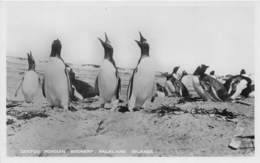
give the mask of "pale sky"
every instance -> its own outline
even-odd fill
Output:
[[[209,65],[217,74],[238,73],[242,67],[252,74],[254,70],[254,11],[252,6],[248,5],[224,5],[226,4],[202,6],[198,5],[194,6],[190,5],[149,5],[148,3],[131,5],[116,3],[97,4],[80,2],[81,3],[35,2],[27,2],[17,3],[13,2],[6,5],[6,25],[7,55],[13,56],[26,57],[26,52],[32,49],[32,53],[37,60],[47,59],[50,53],[52,40],[59,38],[62,43],[62,55],[65,61],[70,63],[83,64],[91,63],[96,64],[100,64],[104,56],[103,48],[97,38],[98,37],[104,38],[104,33],[106,31],[114,48],[114,56],[117,66],[126,68],[135,66],[140,55],[140,50],[134,40],[139,38],[138,31],[141,31],[150,45],[150,56],[157,61],[158,71],[171,71],[173,66],[180,65],[189,72],[193,72],[196,66],[203,63]]]

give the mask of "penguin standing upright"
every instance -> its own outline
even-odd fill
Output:
[[[44,72],[44,76],[42,88],[43,96],[47,98],[47,100],[53,108],[55,106],[65,108],[63,109],[68,110],[70,107],[71,87],[71,85],[69,77],[69,71],[66,67],[64,61],[61,56],[61,50],[62,46],[60,40],[58,39],[53,41],[50,56],[45,68]]]
[[[155,67],[153,62],[149,55],[149,44],[148,44],[146,39],[144,38],[140,32],[139,31],[140,37],[140,41],[135,40],[141,50],[141,55],[137,65],[133,72],[133,73],[130,79],[127,91],[128,103],[128,107],[129,111],[133,111],[134,106],[135,107],[146,107],[143,105],[147,104],[145,102],[149,99],[154,100],[154,97],[156,93],[155,88]]]
[[[40,80],[39,76],[35,71],[35,62],[31,52],[29,53],[27,53],[28,61],[28,66],[29,64],[28,70],[23,77],[15,93],[15,96],[17,96],[18,91],[22,85],[22,91],[24,98],[27,103],[32,103],[33,101],[33,99],[36,95],[40,85]]]
[[[104,59],[102,65],[101,65],[99,73],[96,79],[95,86],[98,89],[100,101],[101,103],[101,107],[104,107],[106,102],[107,104],[109,101],[112,105],[112,110],[115,110],[117,106],[119,100],[119,96],[121,84],[121,80],[119,76],[117,67],[113,58],[113,48],[111,45],[111,43],[108,38],[106,32],[105,34],[105,41],[101,40],[103,39],[98,38],[102,45],[104,49]]]

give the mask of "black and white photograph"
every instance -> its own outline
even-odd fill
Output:
[[[42,1],[31,1],[15,2],[2,2],[4,12],[6,77],[2,80],[6,80],[6,106],[5,110],[6,142],[5,146],[7,157],[127,157],[144,157],[231,156],[250,157],[255,156],[255,15],[255,2],[221,2],[209,3],[199,2],[195,3],[161,2],[124,2]]]

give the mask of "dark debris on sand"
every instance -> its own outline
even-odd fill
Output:
[[[19,120],[26,120],[31,119],[35,117],[39,117],[44,118],[48,117],[48,114],[44,111],[22,111],[11,109],[7,111],[7,115],[15,117]]]
[[[125,104],[120,103],[117,111],[110,111],[104,108],[99,108],[96,99],[84,100],[72,104],[77,108],[77,111],[64,112],[55,108],[53,109],[42,107],[38,110],[27,110],[27,108],[17,107],[12,107],[7,109],[7,114],[9,117],[6,122],[9,129],[8,134],[9,150],[12,155],[19,155],[15,149],[26,147],[31,148],[45,147],[46,143],[52,147],[57,147],[69,149],[84,149],[93,147],[99,149],[105,146],[108,149],[129,149],[134,148],[141,149],[145,147],[149,149],[154,149],[154,156],[188,156],[192,155],[201,156],[245,155],[252,155],[254,152],[254,127],[253,100],[244,101],[253,105],[248,106],[235,103],[206,102],[201,101],[178,103],[178,98],[169,97],[156,100],[148,107],[138,111],[130,112]],[[235,132],[236,128],[242,128],[243,132]],[[60,140],[66,140],[65,144]],[[32,136],[35,132],[37,135]]]

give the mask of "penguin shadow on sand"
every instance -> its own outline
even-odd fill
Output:
[[[111,110],[115,112],[117,108],[120,100],[119,97],[121,86],[121,78],[120,80],[118,69],[115,63],[113,56],[113,48],[109,39],[108,38],[107,34],[105,32],[105,41],[100,38],[98,38],[101,44],[104,49],[104,58],[103,62],[100,67],[100,69],[95,82],[95,90],[98,91],[99,97],[100,107],[103,108],[108,108],[106,104],[110,104],[111,106]]]
[[[130,112],[143,108],[146,108],[147,104],[149,100],[153,102],[156,96],[155,77],[155,67],[149,53],[149,45],[147,41],[139,31],[140,39],[141,40],[135,40],[141,51],[140,59],[138,61],[136,68],[134,69],[129,82],[127,90],[127,106]]]
[[[35,71],[36,64],[32,54],[30,50],[30,53],[27,53],[28,66],[28,70],[24,73],[24,75],[19,83],[18,87],[15,92],[14,97],[17,97],[19,90],[21,89],[22,94],[24,98],[24,103],[21,105],[25,106],[29,106],[33,107],[35,102],[35,98],[37,95],[38,94],[41,83],[40,75]]]

